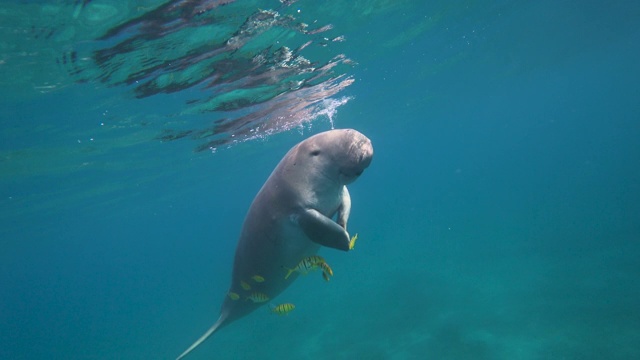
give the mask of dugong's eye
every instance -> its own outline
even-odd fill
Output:
[[[310,155],[313,156],[318,156],[320,154],[320,150],[315,150],[311,152]]]

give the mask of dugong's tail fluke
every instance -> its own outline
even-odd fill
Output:
[[[214,333],[226,320],[226,316],[222,315],[203,335],[188,348],[180,355],[175,359],[177,360],[182,359]]]

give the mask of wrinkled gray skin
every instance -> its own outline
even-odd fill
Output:
[[[246,315],[263,305],[246,299],[253,292],[265,293],[271,300],[286,289],[296,277],[297,273],[285,280],[286,268],[294,268],[302,258],[316,254],[321,245],[348,252],[350,237],[346,229],[351,203],[346,185],[356,180],[372,161],[373,150],[370,140],[362,134],[352,129],[340,129],[328,131],[312,136],[293,147],[278,164],[255,198],[246,216],[236,250],[231,285],[229,291],[240,295],[240,299],[234,300],[226,296],[217,322],[199,339],[176,359],[182,359],[217,330]],[[255,275],[261,275],[266,280],[260,284],[251,279]],[[241,286],[242,281],[251,285],[251,290],[244,290]]]

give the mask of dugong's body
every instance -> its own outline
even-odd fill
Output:
[[[315,254],[321,245],[348,251],[350,238],[346,228],[351,206],[350,198],[346,185],[356,180],[369,165],[374,154],[370,139],[357,131],[350,129],[328,131],[315,135],[299,143],[290,150],[279,163],[254,199],[246,216],[236,249],[231,284],[228,294],[234,296],[226,296],[218,320],[206,333],[179,356],[178,360],[185,356],[217,330],[230,323],[248,314],[264,304],[247,299],[252,293],[263,293],[271,300],[288,287],[295,278],[285,279],[287,268],[293,268],[304,258]],[[251,281],[255,275],[265,278],[263,282]]]

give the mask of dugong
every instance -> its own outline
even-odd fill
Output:
[[[370,164],[373,154],[372,142],[363,134],[353,129],[338,129],[319,133],[304,140],[289,150],[273,171],[254,199],[245,218],[235,252],[231,284],[222,306],[218,320],[194,343],[176,359],[182,359],[216,331],[259,308],[265,302],[248,300],[254,294],[264,294],[269,300],[274,298],[289,286],[298,274],[285,279],[287,268],[293,268],[304,258],[316,254],[321,245],[345,251],[350,250],[350,237],[346,229],[351,206],[351,200],[346,185],[355,181]],[[251,281],[257,275],[262,282]]]

